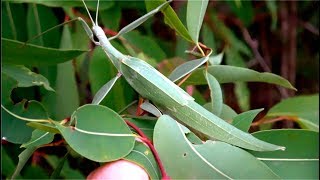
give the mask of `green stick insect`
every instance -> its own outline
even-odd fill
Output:
[[[171,116],[183,123],[202,133],[211,138],[219,140],[247,149],[258,151],[263,151],[284,150],[285,148],[262,141],[254,137],[250,134],[242,131],[234,127],[196,103],[193,98],[182,89],[146,62],[140,59],[123,54],[111,45],[110,40],[118,37],[127,32],[131,31],[145,21],[151,16],[167,6],[171,2],[169,1],[164,3],[155,9],[125,27],[115,36],[108,39],[103,30],[98,24],[98,10],[96,14],[96,21],[94,22],[84,1],[82,0],[85,7],[91,20],[93,25],[91,30],[84,20],[78,17],[89,37],[96,45],[101,47],[117,69],[119,73],[114,79],[110,81],[108,86],[111,87],[120,76],[124,76],[127,82],[143,97],[152,101],[159,109],[163,110],[163,116]],[[98,41],[93,40],[95,35]],[[97,6],[97,11],[99,6],[99,0]],[[97,94],[102,93],[99,90]],[[206,58],[211,54],[210,52]]]

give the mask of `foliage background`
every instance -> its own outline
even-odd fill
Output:
[[[249,83],[223,84],[224,103],[231,107],[238,113],[251,109],[266,108],[257,119],[263,117],[267,110],[283,99],[292,96],[319,93],[319,1],[210,1],[205,17],[200,37],[200,41],[214,50],[215,55],[224,51],[223,64],[245,67],[259,71],[266,71],[278,74],[287,79],[297,88],[297,92],[262,83]],[[42,87],[35,87],[15,88],[11,97],[14,103],[18,103],[24,100],[36,100],[41,102],[48,115],[54,119],[63,119],[69,116],[78,106],[89,103],[98,89],[116,74],[116,70],[105,60],[105,56],[101,50],[93,47],[79,23],[72,23],[69,30],[61,28],[44,35],[42,40],[36,39],[32,43],[49,47],[66,49],[70,48],[86,50],[93,49],[88,54],[84,54],[71,61],[61,64],[49,66],[25,66],[46,77],[57,93],[47,91]],[[183,51],[192,48],[191,44],[180,37],[163,22],[163,14],[159,13],[135,30],[123,36],[134,51],[129,53],[120,41],[115,41],[113,45],[126,54],[133,53],[159,69],[163,74],[167,75],[179,64],[193,57]],[[42,31],[63,22],[67,16],[72,18],[86,14],[80,4],[72,8],[70,6],[50,7],[39,4],[29,4],[10,3],[11,12],[16,28],[15,32],[10,25],[11,21],[8,15],[7,2],[2,1],[2,37],[19,40],[23,42],[40,33],[35,18],[40,18]],[[100,21],[107,29],[107,37],[147,12],[144,1],[127,2],[123,1],[106,1],[100,12]],[[33,174],[38,174],[38,178],[47,178],[58,165],[58,157],[63,157],[67,150],[64,146],[57,145],[53,147],[43,147],[36,151],[22,172],[23,178],[34,178]],[[138,96],[125,81],[121,80],[117,82],[115,86],[102,103],[118,112]],[[91,171],[99,166],[99,164],[79,157],[76,153],[71,153],[61,175],[67,178],[83,178]],[[6,153],[5,167],[2,171],[2,179],[13,171],[21,151],[18,145],[2,140],[2,153]],[[209,100],[210,92],[207,86],[191,86],[196,101],[202,105]],[[170,3],[186,26],[186,1],[175,1]],[[299,126],[291,121],[280,121],[272,124],[272,128],[291,128]],[[63,31],[70,31],[72,36],[61,38]],[[38,11],[38,17],[34,17],[35,5]],[[60,137],[56,137],[54,142],[59,142]],[[259,129],[252,127],[251,132]]]

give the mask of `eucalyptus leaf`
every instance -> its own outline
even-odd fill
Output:
[[[142,52],[148,56],[157,60],[157,62],[160,62],[167,57],[165,53],[159,45],[154,39],[147,36],[145,36],[136,31],[131,31],[124,35],[123,36],[129,44],[133,47],[137,48],[142,51]]]
[[[220,65],[223,59],[224,54],[222,51],[222,53],[215,55],[210,56],[208,61],[210,61],[208,62],[212,65]]]
[[[13,160],[12,160],[10,156],[6,151],[6,150],[3,146],[2,144],[1,149],[1,164],[3,165],[1,169],[1,172],[2,176],[9,177],[13,174],[15,168],[15,164]]]
[[[13,78],[12,78],[4,73],[1,73],[2,77],[1,75],[1,104],[5,106],[13,104],[11,97],[12,90],[18,86],[18,82]],[[3,66],[2,67],[3,69]]]
[[[165,20],[166,23],[177,32],[177,34],[184,38],[186,40],[190,42],[194,42],[193,41],[187,30],[171,6],[169,6],[161,11],[164,14]],[[164,2],[166,2],[166,0],[160,0],[154,1],[156,0],[145,0],[146,7],[149,12]]]
[[[143,102],[140,106],[141,108],[142,109],[152,114],[157,117],[160,117],[162,114],[160,110],[155,106],[148,101]]]
[[[83,7],[83,4],[81,0],[69,1],[52,1],[44,0],[46,1],[38,0],[3,0],[5,1],[15,3],[34,3],[43,5],[51,7]],[[108,1],[101,1],[99,6],[99,10],[102,10],[107,9],[112,7],[114,3],[115,2],[110,0]],[[85,1],[87,5],[90,10],[96,10],[96,2],[94,1]]]
[[[38,147],[32,146],[28,148],[27,148],[20,153],[18,157],[19,157],[19,161],[13,174],[11,178],[11,179],[15,179],[18,175],[19,176],[21,171],[31,156],[37,148]]]
[[[251,178],[255,179],[259,178],[268,179],[266,178],[278,179],[278,176],[271,171],[268,167],[249,153],[244,150],[223,142],[217,141],[208,141],[203,144],[197,145],[191,144],[186,137],[183,130],[178,123],[169,116],[163,115],[159,119],[155,127],[154,136],[154,145],[158,152],[166,170],[171,178],[176,179],[247,179]],[[243,163],[247,164],[245,170],[243,168]]]
[[[135,124],[149,139],[153,139],[154,125],[155,127],[156,121],[143,119],[133,118],[126,118],[126,120]]]
[[[218,116],[220,116],[222,109],[223,101],[223,97],[221,88],[219,83],[214,76],[213,76],[206,71],[205,74],[209,87],[210,91],[211,103],[212,109],[212,113]]]
[[[198,43],[199,35],[202,24],[204,17],[208,4],[209,1],[207,0],[200,0],[196,1],[192,0],[189,0],[187,6],[187,25],[189,33],[195,43]]]
[[[85,179],[85,176],[77,169],[70,167],[68,160],[67,162],[68,158],[69,152],[65,154],[66,155],[62,158],[60,158],[54,155],[48,155],[44,157],[54,170],[54,172],[52,173],[50,178],[56,179],[57,179],[60,177],[62,177],[68,179]],[[59,176],[57,177],[55,178],[55,176]]]
[[[212,65],[207,68],[207,71],[211,74],[217,79],[219,83],[241,82],[264,82],[278,85],[291,89],[296,90],[287,80],[277,75],[270,73],[265,72],[263,73],[258,72],[250,69],[232,66],[224,65]],[[196,70],[195,70],[191,76],[185,81],[186,84],[199,85],[206,84],[206,81],[203,72],[206,68],[200,68]]]
[[[233,119],[232,124],[233,125],[239,129],[245,132],[249,132],[248,131],[252,122],[258,113],[259,114],[262,110],[263,112],[263,108],[259,109],[257,109],[244,112],[238,115]]]
[[[297,129],[279,129],[277,130],[260,131],[252,134],[256,137],[271,143],[281,143],[286,146],[286,151],[270,152],[257,152],[249,151],[258,159],[262,161],[267,165],[277,174],[283,179],[318,179],[319,175],[319,133],[314,131]]]
[[[319,131],[319,94],[316,94],[312,95],[305,95],[292,97],[281,101],[281,102],[272,107],[268,112],[266,116],[268,117],[283,116],[292,116],[297,117],[297,121],[300,125],[301,127],[312,130]]]
[[[34,146],[34,147],[38,147],[44,144],[47,144],[53,141],[54,137],[54,134],[49,132],[47,132],[40,130],[37,129],[32,132],[32,134],[31,139],[27,142],[21,145],[21,147],[28,148]]]
[[[22,144],[25,143],[30,140],[32,133],[33,129],[29,127],[26,125],[26,121],[24,121],[13,116],[6,111],[2,108],[1,107],[2,115],[2,121],[1,127],[2,133],[1,135],[3,139],[5,139],[10,142],[18,144]],[[48,119],[48,115],[45,109],[42,105],[42,104],[36,101],[32,101],[26,102],[27,101],[23,101],[13,106],[5,107],[10,110],[9,111],[22,117],[37,119]]]
[[[54,122],[56,126],[59,130],[64,138],[71,148],[81,155],[91,160],[98,162],[107,162],[116,160],[121,158],[125,156],[130,153],[134,146],[135,137],[127,126],[122,118],[116,113],[110,109],[106,107],[98,105],[93,105],[89,104],[83,106],[79,108],[72,114],[71,119],[71,123],[75,122],[75,127],[70,126],[68,127],[64,126],[57,122]]]
[[[158,165],[154,158],[152,151],[144,144],[140,142],[136,142],[134,149],[130,152],[131,153],[122,159],[124,159],[137,164],[145,169],[151,179],[160,179],[161,175],[160,171],[159,170]]]
[[[71,60],[71,59],[75,58],[85,52],[88,52],[85,50],[63,50],[51,48],[43,47],[35,45],[29,44],[25,44],[22,42],[4,38],[1,38],[2,42],[2,51],[3,55],[2,58],[3,62],[7,63],[27,65],[53,65]]]
[[[180,65],[174,69],[168,77],[171,81],[175,82],[180,79],[182,78],[193,71],[197,68],[204,64],[204,63],[208,61],[209,57],[209,55],[202,58],[186,62]]]
[[[219,117],[224,120],[230,123],[232,122],[233,118],[237,116],[238,115],[232,108],[225,104],[222,105],[222,110],[220,115]],[[213,112],[212,108],[213,108],[210,102],[202,106],[211,112]]]
[[[2,73],[3,73],[10,77],[14,79],[18,82],[17,86],[20,87],[42,86],[44,86],[44,88],[50,91],[54,91],[50,85],[47,79],[43,76],[39,74],[37,74],[33,72],[24,66],[20,65],[4,64],[2,67]]]

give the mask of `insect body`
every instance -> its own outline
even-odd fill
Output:
[[[147,63],[140,59],[128,56],[123,54],[113,47],[101,28],[97,24],[92,21],[93,24],[92,33],[87,24],[81,19],[90,38],[95,44],[101,46],[118,71],[122,74],[129,84],[142,96],[150,100],[163,109],[170,115],[174,116],[178,120],[211,138],[223,141],[244,148],[259,151],[269,151],[283,149],[285,148],[278,146],[260,140],[247,133],[236,128],[210,112],[195,102],[193,98],[183,90],[154,68]],[[136,21],[128,26],[135,27],[141,22]],[[99,41],[97,42],[93,40],[93,32]],[[166,4],[166,2],[156,9],[158,10]],[[146,18],[145,14],[142,18]]]

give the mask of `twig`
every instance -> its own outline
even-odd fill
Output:
[[[132,128],[140,135],[139,139],[143,142],[148,145],[148,146],[152,152],[158,165],[162,176],[162,180],[170,180],[170,178],[166,172],[163,165],[158,153],[157,152],[153,145],[153,144],[143,132],[144,131],[141,131],[139,127],[138,127],[134,124],[131,122],[126,120],[125,122]]]
[[[261,119],[257,121],[252,123],[251,126],[258,126],[262,124],[274,123],[275,122],[286,120],[293,121],[297,121],[297,117],[291,116],[279,116],[279,117],[271,119]]]

